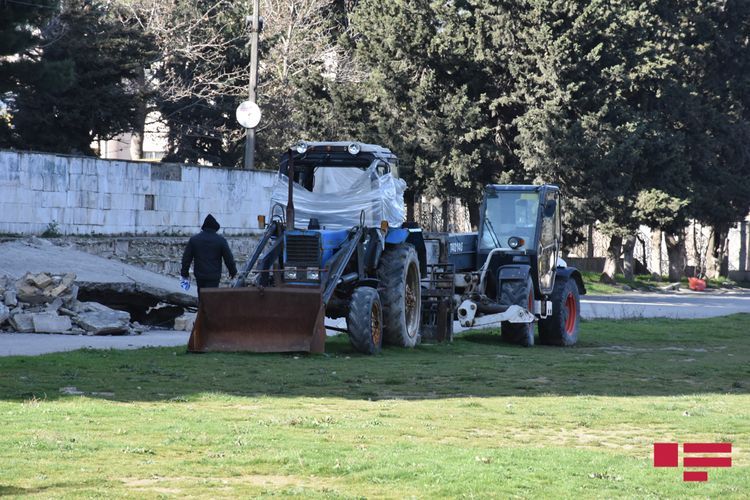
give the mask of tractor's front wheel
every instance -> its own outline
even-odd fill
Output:
[[[526,280],[515,280],[503,281],[501,287],[501,292],[500,303],[504,305],[518,305],[528,310],[533,313],[534,299],[534,289],[531,277],[527,276]],[[535,323],[511,323],[506,321],[501,323],[501,338],[505,341],[519,344],[527,347],[534,346]]]
[[[347,325],[350,342],[356,351],[372,355],[380,352],[382,344],[382,309],[379,295],[376,289],[368,287],[359,287],[354,290],[351,298],[347,320]]]
[[[551,299],[553,311],[551,316],[539,321],[540,340],[542,344],[550,345],[571,346],[577,342],[580,320],[580,298],[577,283],[572,279],[562,279],[558,278],[555,283]]]
[[[383,309],[383,327],[384,339],[387,343],[404,347],[413,347],[420,341],[421,307],[421,283],[419,263],[416,251],[412,245],[404,243],[387,249],[382,254],[377,271],[380,282],[380,296]]]

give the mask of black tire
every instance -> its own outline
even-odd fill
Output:
[[[501,285],[501,290],[500,303],[504,305],[517,305],[527,309],[533,313],[534,289],[531,277],[527,276],[526,280],[517,280],[503,281]],[[506,321],[501,323],[501,338],[505,341],[519,344],[523,346],[529,347],[534,345],[535,322],[527,323],[511,323]]]
[[[347,326],[349,339],[354,349],[361,353],[373,355],[381,352],[382,342],[382,308],[379,295],[376,289],[368,287],[358,287],[354,291],[351,298],[347,320]]]
[[[580,297],[577,283],[573,280],[557,278],[551,298],[553,313],[547,318],[540,320],[539,324],[540,342],[546,345],[571,346],[577,343],[580,322]]]
[[[421,307],[421,283],[419,263],[416,251],[411,244],[400,244],[386,249],[381,256],[377,271],[380,282],[380,296],[383,309],[383,338],[386,343],[404,347],[414,347],[420,341]]]

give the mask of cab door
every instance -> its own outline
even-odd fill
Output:
[[[561,235],[560,207],[559,192],[555,190],[547,190],[544,194],[542,202],[540,233],[538,255],[538,281],[541,294],[550,295],[554,286],[555,272],[558,260]]]

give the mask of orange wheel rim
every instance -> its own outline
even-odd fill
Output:
[[[566,298],[565,305],[567,312],[567,316],[565,324],[565,331],[567,335],[572,335],[575,330],[577,319],[577,306],[575,298],[573,294],[569,293]]]

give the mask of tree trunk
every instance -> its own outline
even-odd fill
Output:
[[[658,229],[652,229],[651,236],[651,264],[650,266],[653,274],[661,277],[663,273],[662,268],[662,231]]]
[[[472,231],[476,231],[479,225],[480,213],[479,215],[480,209],[479,211],[480,206],[477,202],[473,201],[468,201],[467,203],[469,214],[471,229]]]
[[[715,279],[726,274],[726,270],[722,269],[722,265],[727,255],[727,237],[729,230],[728,224],[718,224],[712,226],[711,236],[709,238],[706,259],[706,277]]]
[[[440,218],[439,213],[437,207],[441,207],[438,203],[436,208],[435,197],[429,201],[428,205],[430,216],[429,231],[440,231]]]
[[[605,262],[603,271],[600,277],[600,282],[611,283],[615,283],[615,276],[619,268],[619,262],[622,246],[622,237],[619,235],[612,235],[607,249]]]
[[[586,257],[590,259],[594,257],[594,224],[588,224],[587,232],[586,251]]]
[[[739,266],[739,271],[744,272],[747,270],[747,222],[743,221],[740,227],[740,243]]]
[[[678,281],[685,275],[685,234],[683,229],[673,233],[666,232],[664,233],[669,263],[669,281]]]
[[[647,252],[646,243],[645,239],[638,236],[637,240],[641,243],[642,253],[643,273],[647,273],[649,272],[647,258]]]
[[[136,160],[143,158],[144,150],[144,146],[145,124],[147,116],[145,72],[144,67],[139,67],[135,81],[140,97],[137,102],[136,111],[136,123],[131,137],[130,148],[130,158]]]
[[[698,236],[697,223],[694,219],[691,224],[691,229],[693,250],[695,266],[694,277],[701,278],[705,276],[705,272],[703,258],[701,248],[698,241]]]
[[[447,198],[442,201],[441,208],[441,232],[448,232],[449,230],[450,222],[449,218],[450,216],[450,212],[449,208],[450,204],[450,198]]]
[[[416,196],[412,190],[406,190],[404,194],[406,207],[406,221],[412,222],[415,221],[415,200]]]
[[[634,280],[634,254],[636,239],[636,235],[629,235],[624,239],[623,250],[624,255],[623,262],[623,268],[624,278],[629,281]]]

